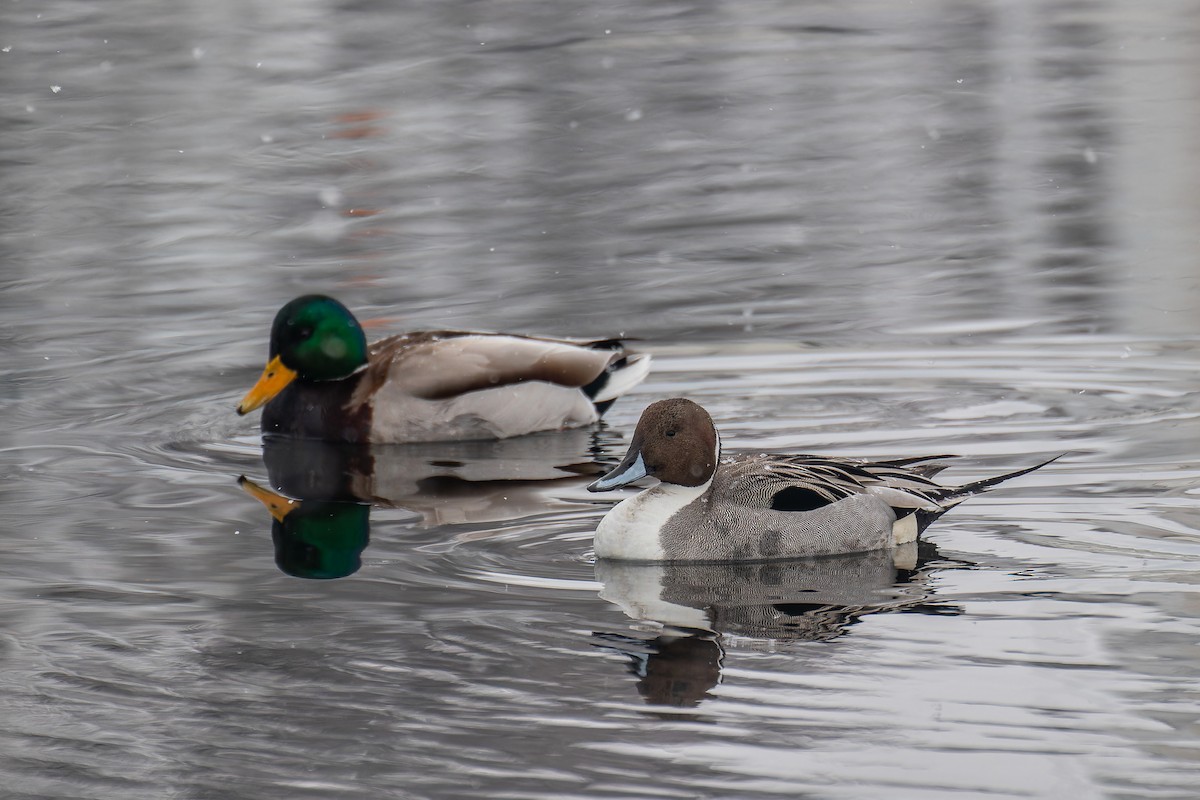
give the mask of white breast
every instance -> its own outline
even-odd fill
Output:
[[[594,544],[596,558],[606,558],[648,561],[662,561],[667,559],[660,541],[660,534],[663,527],[674,514],[704,494],[711,484],[711,481],[695,488],[661,483],[619,503],[606,515],[597,528]]]

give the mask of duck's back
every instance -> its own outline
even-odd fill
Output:
[[[627,354],[616,342],[572,342],[514,335],[450,331],[439,331],[405,335],[375,343],[365,385],[371,389],[373,411],[371,438],[375,441],[426,441],[507,438],[537,431],[579,427],[598,421],[601,411],[590,385],[608,378],[609,370]]]
[[[662,527],[659,540],[667,560],[717,561],[726,560],[762,560],[819,556],[890,548],[894,545],[893,524],[898,517],[887,503],[868,492],[856,491],[842,493],[831,490],[826,480],[818,480],[793,457],[743,455],[721,462],[709,491],[674,514]]]

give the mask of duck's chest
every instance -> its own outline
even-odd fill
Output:
[[[367,442],[371,426],[371,408],[369,404],[355,404],[352,399],[360,377],[356,375],[346,379],[329,381],[294,381],[264,407],[260,429],[264,432],[296,437],[349,442]]]
[[[659,561],[670,560],[674,557],[664,549],[662,539],[663,531],[677,521],[680,515],[695,510],[689,507],[694,503],[703,503],[703,497],[708,487],[684,487],[667,484],[659,484],[619,503],[604,517],[597,529],[595,540],[596,557],[632,560]]]

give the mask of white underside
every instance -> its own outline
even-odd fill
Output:
[[[372,442],[414,442],[506,438],[541,431],[583,426],[595,422],[598,416],[592,403],[580,390],[542,382],[527,382],[514,385],[481,390],[443,400],[426,400],[415,398],[396,386],[385,384],[373,397]]]
[[[597,558],[651,561],[660,561],[666,558],[660,539],[661,529],[675,513],[704,494],[711,484],[711,480],[697,488],[661,483],[619,503],[603,518],[596,531],[594,546]]]
[[[892,527],[893,539],[893,546],[900,545],[912,542],[916,540],[918,535],[918,530],[916,514],[912,513],[894,522]]]

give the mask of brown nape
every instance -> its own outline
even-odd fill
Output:
[[[682,397],[655,402],[645,409],[635,431],[633,443],[640,444],[640,452],[649,474],[664,482],[684,486],[700,486],[710,479],[716,467],[717,433],[710,416],[701,406]]]

